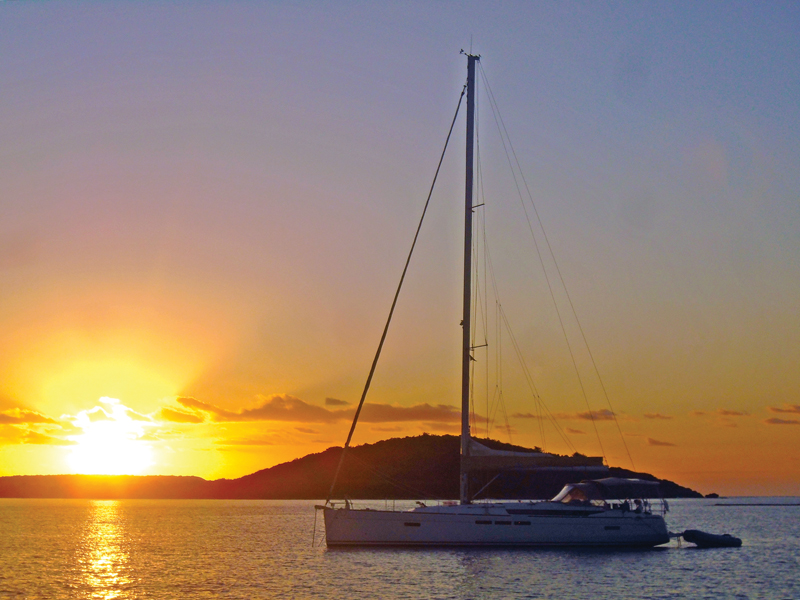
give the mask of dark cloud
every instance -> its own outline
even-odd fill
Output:
[[[185,408],[210,415],[211,421],[222,422],[265,421],[281,421],[305,423],[329,423],[352,419],[353,409],[330,410],[323,407],[312,405],[290,395],[273,395],[257,407],[235,411],[230,411],[190,397],[179,397],[176,401]],[[460,423],[460,409],[449,405],[431,405],[426,403],[407,407],[383,404],[366,403],[359,420],[368,423],[377,423],[419,421],[442,423]],[[478,420],[485,420],[482,416]]]
[[[374,404],[366,403],[361,418],[364,422],[379,423],[387,422],[420,421],[443,423],[461,422],[461,410],[451,405],[432,405],[425,403],[408,407],[404,407],[382,404]]]
[[[301,427],[297,427],[294,429],[302,433],[311,434],[319,434],[320,432],[316,430],[309,428]]]
[[[350,403],[346,401],[334,398],[327,397],[325,400],[325,406],[348,406]]]
[[[585,435],[585,432],[580,430],[567,427],[565,430],[566,433],[576,435]]]
[[[176,400],[184,407],[209,414],[212,421],[224,422],[263,421],[275,421],[328,423],[351,417],[351,411],[331,410],[309,404],[295,397],[287,395],[274,395],[267,399],[259,406],[239,411],[229,411],[195,399],[182,397]]]
[[[530,413],[514,413],[510,416],[513,418],[530,419],[535,419],[540,420],[543,418],[539,415],[537,415]]]
[[[672,447],[676,447],[676,444],[664,441],[662,441],[647,437],[646,440],[648,445],[651,446]]]
[[[602,409],[598,411],[588,411],[573,413],[563,413],[555,415],[558,419],[571,419],[595,421],[607,421],[614,420],[615,415],[610,409]]]
[[[0,414],[0,424],[33,424],[42,423],[55,424],[56,421],[37,412],[19,409],[15,409],[1,413]]]
[[[769,418],[764,421],[764,423],[772,425],[800,425],[800,420],[794,419]]]
[[[663,420],[670,420],[674,417],[667,415],[663,415],[659,413],[646,413],[643,415],[646,419]]]
[[[168,407],[162,407],[158,412],[158,416],[161,420],[179,423],[200,423],[204,422],[203,416],[195,413],[190,413],[173,409]]]
[[[749,416],[749,413],[740,411],[729,410],[725,409],[718,409],[716,414],[723,416],[732,417]]]
[[[800,414],[800,405],[794,404],[796,405],[784,404],[783,407],[768,407],[768,410],[775,413],[783,413]]]
[[[698,410],[694,410],[689,413],[692,416],[705,416],[707,413],[704,411]]]
[[[606,421],[613,420],[617,415],[608,409],[602,409],[597,411],[587,411],[571,413],[556,413],[551,416],[558,420],[583,420]],[[510,417],[516,418],[542,420],[545,417],[531,413],[513,413]]]

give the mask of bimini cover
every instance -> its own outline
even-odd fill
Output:
[[[596,480],[585,480],[578,484],[567,484],[552,501],[559,502],[602,500],[662,498],[659,482],[636,479],[616,478],[605,478]]]

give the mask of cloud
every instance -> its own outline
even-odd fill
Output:
[[[316,430],[309,428],[301,427],[297,427],[294,429],[302,433],[311,434],[319,434],[320,432]]]
[[[328,397],[325,400],[325,406],[348,406],[350,403],[346,401],[334,398]]]
[[[185,408],[210,415],[211,420],[217,422],[268,421],[282,421],[304,423],[328,423],[352,419],[353,409],[330,410],[320,406],[312,405],[290,395],[273,395],[262,402],[259,406],[238,411],[230,411],[190,397],[179,397],[176,401]],[[360,417],[360,422],[377,423],[419,421],[442,423],[460,423],[460,409],[450,405],[432,405],[425,403],[408,407],[384,404],[366,403]],[[485,420],[482,416],[477,419]]]
[[[543,418],[539,415],[537,415],[530,413],[513,413],[511,416],[512,418],[531,419],[541,420]]]
[[[8,410],[8,411],[0,412],[0,424],[31,424],[44,423],[55,424],[56,421],[37,412],[19,409]]]
[[[565,431],[566,433],[576,435],[585,435],[584,431],[567,427],[566,426]]]
[[[558,420],[577,420],[600,421],[610,421],[621,417],[607,408],[595,411],[586,411],[571,413],[556,413],[551,416]],[[525,419],[543,420],[545,417],[531,413],[513,413],[510,417]]]
[[[379,432],[394,433],[403,431],[403,428],[399,426],[393,427],[371,427],[370,430],[375,432]]]
[[[238,411],[229,411],[192,398],[183,397],[177,398],[177,402],[186,408],[209,414],[212,421],[223,422],[264,421],[276,421],[329,423],[351,417],[351,411],[337,410],[333,411],[309,404],[295,397],[288,395],[273,395],[257,407]]]
[[[800,420],[794,419],[769,418],[764,421],[764,423],[772,425],[800,425]]]
[[[78,442],[63,439],[31,431],[30,431],[25,434],[22,443],[26,444],[47,445],[76,445]]]
[[[204,419],[202,415],[198,415],[195,413],[190,413],[173,409],[168,407],[162,407],[158,412],[158,416],[161,420],[179,423],[203,423]]]
[[[667,415],[663,415],[659,413],[646,413],[643,415],[646,419],[663,420],[670,420],[674,417]]]
[[[75,442],[61,438],[19,428],[13,425],[12,427],[0,429],[0,444],[5,445],[21,444],[44,445],[75,445]]]
[[[133,420],[148,422],[152,422],[152,418],[146,415],[137,412],[127,407],[123,407],[128,417]]]
[[[433,406],[427,403],[406,407],[382,404],[374,404],[366,403],[360,420],[374,423],[412,421],[424,421],[442,423],[451,423],[460,422],[461,418],[460,409],[454,406],[441,404]]]
[[[83,411],[88,419],[92,423],[105,420],[112,420],[111,416],[101,407],[96,406],[94,408],[84,411]]]
[[[768,407],[768,410],[775,413],[785,413],[800,414],[800,405],[794,404],[796,405],[784,404],[783,407]]]
[[[698,410],[694,410],[689,413],[692,416],[705,416],[707,413],[704,411]]]
[[[676,447],[676,444],[664,441],[662,441],[647,437],[646,440],[648,445],[651,446],[672,447]]]
[[[615,415],[610,409],[602,409],[598,411],[588,411],[569,414],[560,414],[556,415],[557,418],[566,419],[573,419],[595,421],[607,421],[614,420]]]
[[[749,416],[749,413],[740,411],[729,410],[725,409],[719,409],[716,411],[718,415],[725,416],[739,417],[740,416]]]

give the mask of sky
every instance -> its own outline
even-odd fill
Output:
[[[502,305],[540,401],[531,400],[523,369],[504,366],[502,389],[476,379],[490,399],[475,398],[475,433],[550,451],[604,455],[611,465],[647,471],[710,494],[800,496],[800,79],[800,8],[796,3],[716,2],[231,2],[2,2],[0,11],[0,475],[99,472],[237,477],[344,442],[467,73],[461,48],[482,55],[478,88],[481,212]],[[458,432],[464,125],[460,115],[354,443],[411,435]],[[555,288],[556,312],[543,274],[558,282],[553,260],[545,254],[542,271],[490,109],[490,88],[544,230],[566,289]],[[517,361],[508,335],[475,352],[477,372],[496,371],[496,356]],[[540,419],[542,405],[556,417],[564,437]]]

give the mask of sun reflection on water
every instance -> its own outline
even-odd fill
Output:
[[[82,577],[82,585],[88,593],[90,598],[109,600],[122,597],[133,582],[130,572],[130,561],[128,553],[124,517],[120,502],[116,501],[92,501],[89,511],[89,517],[86,521],[79,560]]]

